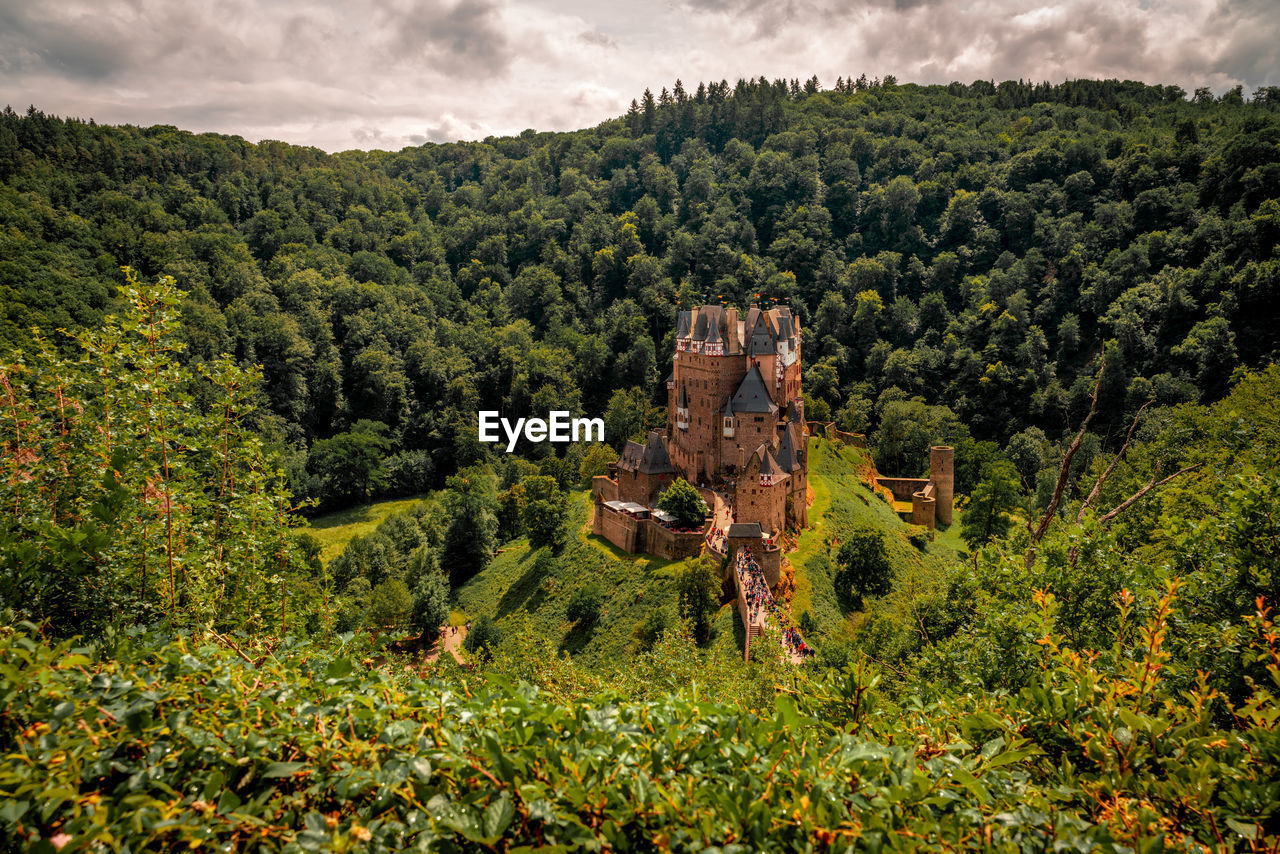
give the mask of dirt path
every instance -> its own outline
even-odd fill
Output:
[[[433,662],[437,660],[442,651],[450,653],[460,664],[464,662],[462,645],[467,633],[466,626],[447,626],[443,639],[443,651],[441,647],[441,639],[437,640],[427,652],[424,658],[428,662]]]

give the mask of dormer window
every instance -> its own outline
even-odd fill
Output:
[[[763,487],[769,487],[774,485],[775,480],[775,475],[762,473],[759,478],[760,485]]]
[[[711,343],[705,345],[703,351],[705,355],[712,356],[724,356],[724,347],[723,343]]]

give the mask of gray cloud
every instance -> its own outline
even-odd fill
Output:
[[[407,0],[378,0],[374,25],[388,34],[387,45],[393,54],[407,62],[420,61],[444,71],[474,71],[492,74],[505,72],[510,64],[514,47],[503,28],[497,4],[488,0],[461,0],[453,4]]]
[[[829,87],[838,75],[887,74],[924,83],[1016,78],[1057,81],[1077,77],[1119,77],[1215,89],[1280,84],[1280,16],[1273,0],[860,0],[672,0],[663,6],[581,0],[289,0],[209,0],[198,4],[163,0],[0,0],[0,102],[108,122],[156,123],[312,144],[330,150],[408,145],[517,132],[527,127],[553,130],[589,126],[620,113],[646,87],[743,77],[818,77]]]
[[[617,42],[612,38],[606,34],[595,31],[584,31],[578,35],[579,39],[588,44],[602,47],[615,48],[618,46]]]

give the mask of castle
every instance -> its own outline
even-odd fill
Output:
[[[934,530],[937,523],[949,525],[953,517],[954,465],[954,447],[939,445],[930,447],[930,470],[928,478],[908,478],[876,476],[876,485],[891,492],[893,509],[912,523]]]
[[[716,495],[728,495],[727,543],[734,546],[757,540],[766,574],[776,584],[780,534],[786,529],[807,525],[808,442],[801,399],[801,329],[789,308],[750,308],[743,318],[737,309],[707,305],[677,313],[673,368],[666,381],[668,402],[665,434],[652,430],[643,444],[629,440],[611,475],[598,477],[592,487],[597,507],[592,529],[625,550],[649,552],[672,558],[698,553],[706,526],[695,541],[682,539],[690,532],[672,532],[674,537],[655,529],[669,528],[660,512],[652,509],[659,493],[679,475],[700,488],[709,505],[717,504]]]

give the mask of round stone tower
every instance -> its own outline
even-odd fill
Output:
[[[931,446],[930,451],[930,480],[934,483],[936,499],[935,516],[938,523],[950,525],[952,519],[954,480],[954,448],[950,446]]]
[[[932,495],[927,495],[924,490],[913,493],[912,498],[912,524],[923,526],[930,530],[935,530],[936,498]]]

